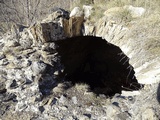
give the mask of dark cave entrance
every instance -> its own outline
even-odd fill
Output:
[[[121,93],[122,90],[137,90],[141,88],[141,85],[138,83],[136,78],[134,74],[135,73],[133,68],[129,63],[129,58],[122,52],[120,48],[114,45],[109,43],[105,40],[99,37],[87,36],[81,36],[77,37],[74,37],[63,40],[56,41],[58,54],[60,57],[61,63],[64,67],[64,70],[62,74],[65,80],[70,81],[74,84],[77,83],[85,83],[89,85],[91,90],[95,93],[98,94],[113,95],[116,93]]]

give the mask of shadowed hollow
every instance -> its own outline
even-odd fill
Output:
[[[114,95],[116,93],[121,93],[122,90],[136,90],[140,89],[141,85],[138,83],[136,78],[133,73],[135,73],[133,68],[129,63],[129,58],[122,52],[120,48],[114,45],[109,43],[105,40],[99,37],[87,36],[80,36],[78,37],[74,37],[63,40],[56,41],[57,46],[58,44],[57,50],[61,60],[61,64],[64,66],[64,70],[62,74],[65,80],[70,81],[72,81],[73,84],[78,83],[85,83],[89,85],[91,90],[95,93],[98,94]]]

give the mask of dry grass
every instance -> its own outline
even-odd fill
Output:
[[[82,91],[85,92],[89,90],[90,89],[89,85],[88,85],[84,83],[77,83],[75,86],[75,87],[78,91]]]
[[[100,18],[105,15],[103,15],[104,11],[105,11],[111,8],[116,7],[121,7],[127,5],[131,5],[135,7],[143,7],[147,9],[147,11],[145,15],[147,17],[155,12],[156,11],[160,16],[160,0],[94,0],[94,4],[92,4],[91,0],[76,0],[76,2],[74,2],[71,6],[70,10],[71,10],[76,6],[82,7],[85,4],[89,4],[93,6],[94,6],[95,10],[93,14],[92,15],[91,21],[98,21],[96,20]],[[120,19],[127,21],[127,22],[132,20],[132,19],[128,11],[119,11],[117,14]],[[153,22],[155,18],[156,19],[155,23],[158,19],[155,17],[157,16],[155,16],[154,15]]]

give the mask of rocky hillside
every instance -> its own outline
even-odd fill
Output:
[[[138,13],[139,9],[132,6],[119,7],[108,9],[100,19],[95,22],[90,21],[89,18],[91,16],[92,6],[84,6],[82,10],[77,7],[70,14],[66,11],[62,9],[57,9],[45,19],[29,27],[13,25],[11,30],[4,34],[0,40],[0,119],[7,120],[62,120],[117,120],[160,120],[160,88],[159,81],[160,76],[159,71],[160,65],[159,61],[160,45],[158,32],[155,26],[160,23],[155,24],[152,29],[148,29],[148,26],[152,26],[153,24],[144,23],[144,19],[140,18],[145,14],[146,9],[141,8],[142,12]],[[73,82],[70,78],[75,71],[80,69],[78,65],[86,64],[86,67],[83,67],[83,72],[89,71],[90,73],[105,72],[109,73],[109,75],[102,77],[109,79],[112,73],[112,77],[117,79],[111,79],[105,87],[117,92],[110,96],[100,91],[97,95],[91,88],[90,84],[86,84],[85,82]],[[91,40],[88,45],[87,42],[79,41],[70,46],[69,45],[67,40],[71,37],[74,42],[74,36],[81,36],[84,40],[83,35],[87,36],[88,35],[100,36],[106,40],[101,48],[101,43],[92,45]],[[117,15],[117,11],[125,11],[126,9],[129,13],[126,14],[135,19],[124,21]],[[90,53],[94,53],[92,57],[94,56],[93,60],[89,60],[89,67],[87,66],[87,62],[82,62],[86,57],[85,52],[81,56],[81,52],[86,50]],[[126,79],[131,73],[137,81],[129,82],[129,86],[124,86],[121,81],[126,81]],[[120,51],[116,53],[113,49],[108,49],[108,56],[106,50],[108,45],[119,47]],[[110,62],[109,67],[102,67],[106,64],[104,60],[108,60]],[[136,89],[128,87],[138,85],[140,87]],[[95,79],[94,74],[90,74],[89,78]],[[107,71],[119,69],[115,73]],[[116,91],[117,86],[121,88],[120,92]],[[61,41],[65,41],[64,45],[60,46]],[[88,80],[87,75],[81,78]],[[122,70],[115,66],[118,65],[122,67]],[[125,72],[127,68],[127,74],[124,74],[123,69]],[[87,45],[84,47],[80,47],[80,45]],[[63,58],[68,59],[63,62]],[[137,82],[144,84],[144,86],[139,84]],[[92,62],[96,60],[95,65]],[[107,57],[103,57],[105,53]],[[62,56],[60,56],[59,51],[60,51]],[[94,65],[96,69],[92,68]],[[113,87],[106,87],[108,85]],[[98,49],[97,52],[94,48]],[[116,65],[111,63],[117,63]],[[103,69],[110,68],[107,70]],[[154,15],[150,17],[155,17]]]

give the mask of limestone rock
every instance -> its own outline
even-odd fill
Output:
[[[75,7],[71,12],[69,16],[72,17],[79,17],[83,16],[84,12],[83,14],[83,10],[79,7]]]
[[[24,50],[31,48],[31,47],[33,43],[33,42],[30,36],[29,35],[28,31],[25,31],[21,33],[21,37],[19,41],[19,43],[22,47]]]
[[[124,9],[128,10],[131,14],[133,18],[140,17],[143,15],[144,15],[144,14],[146,10],[142,7],[134,7],[131,5],[127,5],[129,6],[124,6]]]
[[[67,98],[63,95],[62,95],[59,100],[60,103],[64,104],[67,100]]]
[[[16,39],[10,39],[12,40],[7,40],[5,43],[6,46],[10,47],[14,47],[19,46],[19,41]]]
[[[142,114],[142,119],[147,120],[156,120],[157,119],[154,111],[152,108],[147,108]]]
[[[91,36],[89,35],[95,36],[95,30],[96,28],[94,27],[96,26],[90,23],[85,22],[84,25],[84,34],[83,32],[84,36]]]
[[[107,116],[109,117],[113,117],[117,114],[120,113],[120,108],[117,107],[113,105],[112,105],[108,106],[108,107],[106,111]]]
[[[85,5],[83,5],[84,18],[87,19],[89,19],[92,14],[94,9],[93,6]]]
[[[29,29],[29,33],[31,37],[33,40],[33,44],[35,45],[44,43],[54,41],[61,39],[64,39],[65,38],[64,31],[67,32],[63,29],[67,29],[62,25],[64,25],[63,22],[64,21],[69,19],[69,14],[68,12],[64,10],[59,8],[60,9],[53,10],[53,13],[51,14],[45,19],[42,22],[36,23],[32,26]]]
[[[50,10],[51,15],[50,13],[49,16],[43,20],[42,19],[42,23],[47,23],[52,22],[59,19],[60,18],[70,19],[69,18],[69,13],[63,9],[61,8],[54,8]]]
[[[124,113],[120,113],[114,118],[117,120],[129,120],[130,119],[130,115],[126,112],[122,112]]]
[[[32,65],[32,69],[35,75],[39,74],[43,74],[46,70],[47,66],[43,61],[36,61],[38,62],[33,62]]]
[[[74,104],[77,104],[77,99],[74,95],[74,97],[72,97],[72,100]]]

